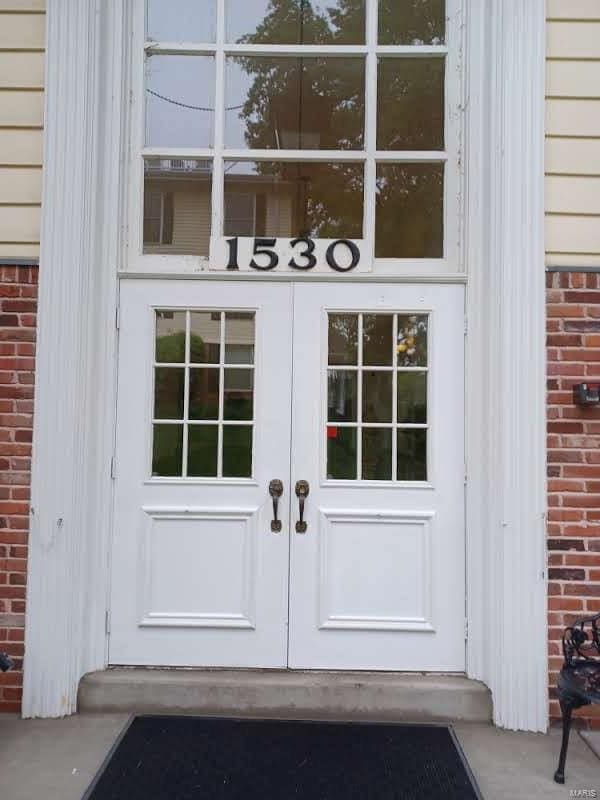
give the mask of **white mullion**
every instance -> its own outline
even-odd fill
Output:
[[[240,44],[230,43],[224,45],[224,52],[231,55],[258,56],[284,56],[327,57],[339,58],[365,55],[368,49],[366,45],[316,45],[294,44]]]
[[[357,394],[357,439],[356,443],[357,455],[357,480],[362,480],[362,404],[363,346],[363,313],[358,313],[358,349]]]
[[[217,456],[217,478],[222,478],[223,460],[223,427],[224,405],[224,373],[225,351],[225,311],[220,311],[220,348],[219,371],[219,398],[218,421],[218,440],[217,445],[218,449]]]
[[[220,50],[231,55],[331,57],[335,58],[365,55],[368,51],[368,45],[337,45],[247,44],[225,43],[224,38],[219,42],[219,21],[217,18],[217,43],[167,42],[157,42],[149,41],[144,44],[144,49],[147,54],[176,55],[211,55]],[[375,40],[376,54],[400,58],[442,56],[448,53],[449,48],[445,45],[377,45]],[[377,13],[375,9],[375,37],[377,34]],[[216,15],[223,14],[221,2]]]
[[[285,150],[271,149],[223,149],[222,153],[225,160],[246,161],[302,161],[306,162],[315,161],[326,161],[362,162],[367,157],[364,151],[340,150],[299,150],[289,149]]]
[[[339,161],[360,163],[367,159],[366,151],[340,150],[302,150],[250,149],[223,149],[222,154],[225,160],[250,161],[268,160],[273,161]],[[371,153],[377,161],[396,162],[444,162],[448,160],[448,153],[444,151],[429,151],[393,150],[387,151],[375,150]],[[210,148],[147,147],[142,147],[142,155],[145,159],[152,158],[174,158],[204,160],[211,160],[216,152]],[[366,130],[366,140],[370,136]]]
[[[436,56],[443,57],[448,53],[449,49],[447,45],[378,45],[376,48],[376,54],[388,57],[404,58],[427,57]]]
[[[182,470],[182,477],[187,477],[188,465],[188,438],[189,406],[190,368],[190,330],[191,326],[190,317],[190,311],[186,309],[185,341],[184,350],[184,399],[183,422]]]
[[[218,0],[217,5],[215,85],[214,155],[212,177],[211,210],[211,239],[220,238],[223,234],[224,189],[223,152],[225,116],[224,112],[225,102],[225,68],[223,47],[225,35],[225,13],[223,0]]]
[[[153,55],[157,54],[164,55],[214,55],[217,50],[217,45],[214,43],[197,43],[161,42],[147,41],[144,45],[144,50],[147,55]]]
[[[368,257],[372,265],[375,255],[375,224],[376,202],[376,163],[375,159],[377,147],[377,58],[376,51],[378,31],[378,11],[377,0],[367,0],[366,9],[366,35],[367,51],[365,73],[365,144],[366,158],[364,179],[363,237],[366,241]]]
[[[397,356],[398,328],[398,315],[394,313],[393,318],[393,372],[392,393],[393,391],[392,401],[393,405],[392,410],[392,480],[397,481],[397,432],[398,418],[397,414],[398,394],[398,375],[397,366],[398,360]]]
[[[377,150],[375,154],[375,160],[395,163],[414,162],[444,162],[448,160],[448,154],[444,151],[405,151],[393,150],[385,151]]]

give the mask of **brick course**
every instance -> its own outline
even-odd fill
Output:
[[[555,692],[556,679],[562,662],[561,640],[562,628],[579,616],[600,612],[600,409],[593,407],[585,409],[574,405],[572,394],[573,383],[600,381],[600,274],[580,272],[554,272],[547,275],[547,304],[548,412],[547,435],[548,503],[548,549],[549,611],[548,618],[551,721],[558,721],[560,711]],[[580,709],[576,714],[582,726],[600,728],[600,707]]]
[[[0,266],[0,650],[9,653],[15,662],[15,670],[0,675],[0,712],[19,712],[21,707],[26,573],[29,518],[29,497],[35,354],[38,267]]]

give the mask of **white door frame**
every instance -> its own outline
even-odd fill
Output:
[[[464,200],[464,243],[468,273],[467,402],[467,524],[468,676],[484,681],[492,690],[495,723],[508,728],[545,731],[547,724],[547,673],[545,547],[545,403],[543,177],[545,0],[466,0],[466,190]],[[125,222],[122,185],[127,99],[122,85],[130,52],[127,39],[129,4],[118,0],[47,0],[46,120],[36,395],[23,716],[61,716],[75,712],[79,679],[84,673],[106,667],[106,618],[111,532],[112,486],[110,471],[114,432],[117,269],[121,268],[119,244]]]

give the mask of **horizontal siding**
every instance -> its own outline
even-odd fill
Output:
[[[0,206],[0,243],[34,244],[39,242],[40,229],[40,211],[39,206],[13,206]]]
[[[547,0],[547,16],[548,20],[600,20],[600,9],[598,0]]]
[[[546,234],[546,246],[548,251],[558,253],[589,254],[600,255],[600,217],[594,216],[582,217],[584,216],[549,215],[547,219]]]
[[[32,168],[17,167],[13,168],[6,168],[0,167],[0,204],[40,204],[42,175],[40,169],[36,167]]]
[[[0,258],[36,258],[39,250],[39,240],[43,136],[45,16],[43,0],[0,0]]]
[[[548,21],[547,26],[547,33],[548,53],[551,58],[574,59],[600,59],[600,21],[588,20],[586,21]]]
[[[547,82],[546,95],[550,98],[587,98],[600,99],[600,61],[587,61],[582,69],[582,62],[577,61],[547,60]]]
[[[3,12],[0,16],[0,49],[11,51],[16,50],[39,50],[44,48],[45,32],[45,14],[19,13]]]
[[[600,266],[600,0],[547,0],[546,166],[546,260],[548,265],[577,267]]]
[[[550,213],[563,214],[592,215],[600,215],[600,177],[576,176],[553,176],[546,177],[546,211]]]
[[[600,139],[555,138],[548,136],[546,140],[546,175],[577,175],[600,176]]]

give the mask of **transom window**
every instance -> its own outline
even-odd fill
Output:
[[[134,147],[135,163],[141,163],[144,185],[140,249],[141,255],[185,255],[212,262],[224,262],[226,237],[285,239],[353,240],[367,263],[393,266],[393,261],[453,260],[458,239],[457,204],[458,135],[455,102],[460,94],[455,43],[456,17],[451,14],[459,0],[251,0],[147,0],[145,11],[144,75],[139,117],[144,141]],[[157,196],[170,197],[172,214],[166,242],[157,235]],[[211,263],[210,267],[225,268],[226,263]]]

